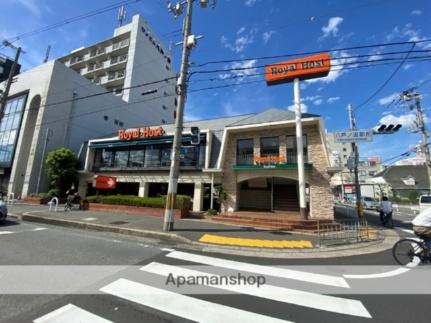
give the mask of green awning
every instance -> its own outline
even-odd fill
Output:
[[[258,165],[234,165],[231,167],[235,170],[258,170],[279,169],[297,169],[299,164],[295,163],[285,163],[283,164],[278,164]],[[304,163],[304,167],[306,170],[310,170],[314,167],[312,163]]]

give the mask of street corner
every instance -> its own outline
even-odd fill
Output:
[[[272,249],[311,249],[315,247],[312,242],[308,240],[269,240],[265,239],[245,238],[224,236],[222,235],[204,234],[199,240],[200,243],[205,243],[209,244],[230,246],[247,247],[259,248]]]

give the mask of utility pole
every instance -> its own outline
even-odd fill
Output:
[[[16,53],[14,61],[10,71],[9,74],[5,90],[1,99],[0,106],[0,121],[3,117],[5,108],[11,85],[12,85],[13,79],[18,62],[21,52],[21,47],[17,47],[13,46],[10,42],[6,41],[3,41],[3,45],[16,49]]]
[[[400,98],[405,101],[415,100],[415,106],[411,106],[410,109],[416,109],[416,119],[417,127],[421,134],[422,140],[421,149],[424,153],[425,157],[425,162],[429,179],[429,191],[431,194],[431,158],[429,146],[429,134],[426,128],[424,118],[425,120],[425,116],[421,106],[421,97],[420,93],[416,92],[412,89],[405,91],[401,93]]]
[[[363,215],[362,208],[360,187],[358,170],[359,160],[359,155],[357,143],[353,142],[351,144],[353,155],[354,153],[354,178],[355,182],[356,204],[356,208],[357,216],[360,217]],[[348,106],[349,119],[350,123],[350,129],[355,131],[356,127],[356,122],[353,113],[352,106],[350,103]]]
[[[168,232],[174,229],[174,209],[176,198],[179,174],[180,158],[180,150],[182,141],[183,121],[184,109],[186,100],[189,63],[189,58],[191,50],[196,44],[197,37],[191,34],[192,16],[192,12],[194,0],[185,0],[187,1],[173,5],[169,3],[168,10],[172,12],[176,18],[178,16],[183,12],[183,6],[186,5],[186,14],[183,27],[182,58],[180,73],[176,86],[177,100],[177,104],[174,135],[171,156],[171,161],[167,196],[166,201],[166,205],[164,217],[163,230]],[[209,0],[200,0],[201,7],[205,8]]]

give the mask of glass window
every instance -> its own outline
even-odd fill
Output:
[[[11,165],[13,153],[15,148],[17,138],[19,133],[19,129],[23,111],[24,111],[24,106],[26,95],[14,98],[8,100],[6,104],[5,113],[0,123],[0,150],[2,153],[0,156],[0,163],[3,163],[3,167],[8,167]]]
[[[101,167],[112,167],[113,153],[115,153],[111,150],[109,150],[103,149],[101,157]]]
[[[114,167],[124,168],[128,166],[129,152],[128,150],[119,150],[115,152],[114,161]]]
[[[155,146],[148,146],[146,149],[145,153],[145,157],[144,166],[147,167],[159,167],[160,165],[160,154],[161,150],[159,147]]]
[[[265,137],[260,139],[260,155],[261,157],[274,156],[278,156],[279,154],[279,138],[277,137]]]
[[[252,165],[254,162],[254,157],[253,140],[252,138],[250,139],[239,139],[237,142],[237,164],[240,165]]]
[[[286,148],[287,162],[290,163],[296,163],[297,161],[297,147],[296,136],[291,135],[293,136],[287,136]],[[304,161],[307,163],[308,159],[307,138],[305,134],[303,137],[303,142],[304,152],[303,150],[304,157]],[[344,157],[346,157],[345,154]]]
[[[162,148],[161,149],[161,166],[170,166],[171,154],[172,149],[171,146],[166,146]]]
[[[199,147],[197,146],[182,146],[180,152],[180,166],[184,166],[193,167],[198,165],[199,151]]]
[[[129,160],[129,167],[143,167],[144,165],[144,159],[145,151],[142,147],[142,149],[136,150],[132,150],[130,151]]]

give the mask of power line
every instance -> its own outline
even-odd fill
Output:
[[[423,43],[427,42],[431,42],[431,38],[415,41],[392,42],[388,43],[381,43],[370,45],[364,45],[348,47],[331,49],[324,49],[317,51],[301,52],[268,56],[252,57],[246,58],[225,60],[211,61],[195,65],[194,67],[200,67],[212,64],[228,63],[241,62],[253,60],[264,60],[271,59],[292,57],[309,55],[318,54],[324,52],[334,52],[352,50],[364,49],[377,47],[392,46],[407,45]]]
[[[94,10],[75,16],[53,24],[49,25],[30,31],[19,34],[9,39],[9,42],[13,43],[21,39],[28,37],[51,30],[58,28],[62,26],[82,20],[91,17],[113,10],[121,7],[121,6],[143,1],[144,0],[127,0],[129,1],[124,1]]]
[[[406,61],[414,48],[416,44],[417,43],[413,43],[410,50],[405,57],[399,64],[397,67],[382,85],[370,96],[364,101],[355,108],[354,111],[356,111],[360,108],[364,106],[374,98],[386,85],[390,82],[400,69],[402,66]]]

